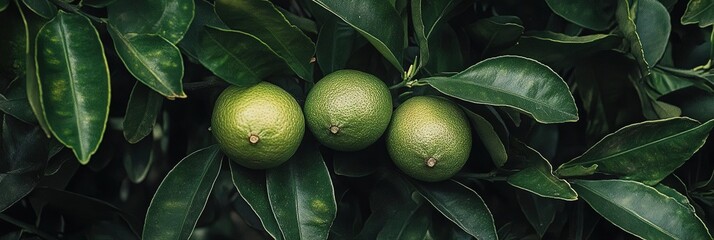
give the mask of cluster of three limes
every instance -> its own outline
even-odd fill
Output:
[[[265,82],[247,88],[229,87],[217,99],[212,118],[212,131],[222,149],[227,156],[245,167],[257,169],[264,169],[277,166],[288,160],[297,150],[304,135],[305,123],[318,141],[329,148],[341,151],[355,151],[363,149],[375,142],[387,131],[387,148],[394,163],[408,175],[424,181],[439,181],[449,178],[461,169],[468,158],[471,146],[471,133],[464,114],[458,106],[444,98],[420,96],[411,98],[399,106],[392,116],[392,98],[386,85],[373,75],[353,70],[341,70],[327,75],[312,88],[305,101],[304,117],[299,105],[291,95],[279,87]]]

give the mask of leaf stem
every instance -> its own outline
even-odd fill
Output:
[[[96,17],[92,15],[86,13],[80,10],[77,6],[69,4],[60,0],[50,0],[53,4],[64,10],[77,14],[81,15],[90,19],[98,23],[106,23],[106,20],[101,18]]]
[[[0,220],[2,220],[21,228],[25,231],[36,235],[44,239],[48,239],[57,240],[58,238],[54,236],[39,229],[33,225],[26,223],[2,213],[0,213]]]
[[[492,172],[484,173],[465,173],[457,174],[456,177],[460,178],[464,178],[477,179],[491,181],[506,181],[508,177],[502,176],[497,176],[498,171],[490,171]]]

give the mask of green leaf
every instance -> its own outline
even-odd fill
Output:
[[[285,61],[290,68],[301,78],[306,80],[312,83],[312,71],[311,59],[315,51],[315,44],[299,29],[290,23],[280,11],[270,2],[266,0],[217,0],[215,9],[218,15],[230,28],[245,32],[254,36],[263,42],[281,58]]]
[[[667,196],[673,198],[682,205],[690,209],[690,211],[695,211],[695,209],[687,197],[682,194],[674,189],[663,184],[659,183],[653,186],[657,191]]]
[[[408,203],[403,203],[395,213],[395,214],[390,217],[384,225],[382,229],[378,234],[376,240],[410,239],[424,239],[430,224],[431,216],[431,208],[429,205],[421,204],[416,204],[411,201]]]
[[[155,124],[162,107],[163,99],[160,95],[146,87],[145,85],[137,82],[131,92],[123,122],[123,131],[125,139],[130,143],[136,143],[151,133]]]
[[[462,108],[470,120],[474,130],[477,134],[484,145],[496,167],[501,167],[508,161],[508,156],[506,148],[498,134],[491,123],[483,117],[467,109]]]
[[[561,17],[582,27],[598,31],[603,31],[608,29],[612,24],[612,20],[614,13],[613,11],[614,7],[611,1],[601,1],[579,0],[575,1],[561,0],[545,0],[551,10]]]
[[[434,183],[419,182],[414,185],[422,196],[447,218],[453,222],[462,229],[478,239],[497,239],[496,228],[494,224],[493,216],[483,200],[476,192],[464,185],[453,180],[448,180],[440,182]]]
[[[0,12],[4,11],[8,7],[10,3],[9,0],[0,0]]]
[[[406,40],[406,28],[395,8],[387,1],[338,0],[312,0],[317,4],[333,14],[354,28],[368,40],[399,72],[403,71],[402,63],[403,51],[407,44]]]
[[[24,74],[26,68],[25,63],[25,51],[28,40],[26,35],[27,33],[27,24],[22,13],[18,9],[17,5],[13,3],[8,10],[0,13],[0,21],[3,25],[3,29],[0,33],[0,55],[3,56],[0,60],[0,76],[10,79],[14,79]]]
[[[582,167],[589,168],[597,164],[597,172],[617,175],[624,179],[640,181],[650,185],[656,184],[678,168],[703,146],[714,125],[714,121],[709,121],[703,124],[689,118],[672,118],[660,120],[648,121],[632,124],[606,136],[590,148],[582,155],[560,166],[556,172],[563,177],[565,172],[574,167]]]
[[[412,0],[411,2],[412,18],[417,42],[418,42],[420,54],[419,55],[419,66],[426,66],[430,58],[429,40],[433,34],[437,33],[440,26],[447,14],[461,2],[460,0],[428,1],[418,0]]]
[[[198,220],[205,206],[211,191],[220,171],[222,155],[217,144],[194,152],[183,159],[168,173],[159,186],[150,204],[147,212],[143,230],[142,239],[188,239],[191,235]]]
[[[153,151],[154,141],[152,137],[148,137],[136,143],[126,146],[123,153],[123,162],[127,177],[132,183],[141,183],[146,177],[156,157]]]
[[[115,49],[120,58],[131,74],[141,82],[155,91],[169,98],[185,98],[186,96],[183,90],[182,82],[184,71],[184,66],[180,51],[178,48],[166,39],[158,35],[148,34],[120,34],[117,29],[109,25],[109,33],[113,40]]]
[[[523,22],[517,16],[494,16],[487,18],[481,19],[467,26],[466,30],[470,37],[481,46],[484,46],[481,55],[482,58],[516,44],[524,30]]]
[[[214,10],[214,6],[204,0],[199,0],[195,2],[195,16],[188,30],[177,46],[181,48],[185,54],[192,58],[192,61],[198,61],[198,52],[201,48],[200,42],[200,38],[205,26],[213,26],[223,28],[228,28],[218,17]]]
[[[710,0],[690,0],[687,5],[687,7],[681,19],[681,23],[685,25],[690,24],[698,24],[700,28],[704,28],[713,24],[714,24],[714,14],[712,14],[712,10],[714,7],[714,1]]]
[[[0,111],[12,116],[24,122],[29,123],[37,123],[34,113],[33,113],[26,95],[25,83],[24,79],[19,78],[14,81],[11,84],[8,88],[7,95],[0,94]],[[24,51],[23,56],[24,58]]]
[[[678,203],[676,199],[669,197],[653,188],[639,182],[623,180],[605,180],[593,181],[579,180],[574,182],[573,186],[582,198],[596,211],[615,225],[628,232],[642,239],[713,239],[703,222],[695,214],[692,210]]]
[[[199,61],[207,68],[219,77],[232,84],[240,86],[249,86],[259,82],[277,72],[283,72],[289,67],[273,53],[263,42],[251,35],[241,31],[221,29],[213,27],[207,26],[202,33],[201,42],[201,48],[198,53]]]
[[[108,6],[118,0],[82,0],[80,4],[85,5],[96,8],[103,8]]]
[[[521,37],[518,44],[506,50],[503,54],[512,54],[532,58],[543,63],[559,68],[563,66],[567,66],[574,65],[578,59],[582,59],[594,53],[615,48],[623,41],[619,36],[604,34],[597,34],[582,36],[571,36],[559,33],[544,31],[531,32]]]
[[[556,208],[556,204],[560,203],[554,200],[545,198],[523,191],[516,191],[516,197],[519,205],[527,220],[536,231],[541,238],[542,238],[545,233],[553,222],[555,218],[557,209]]]
[[[10,116],[4,116],[2,124],[2,136],[0,150],[0,174],[18,174],[42,170],[47,163],[48,155],[48,140],[44,136],[39,128],[33,125],[29,125],[21,122]]]
[[[538,152],[534,149],[519,141],[513,141],[510,150],[511,161],[515,162],[525,167],[516,173],[508,177],[507,182],[513,186],[533,193],[542,197],[571,201],[577,200],[578,196],[567,181],[557,178],[553,173],[551,164]]]
[[[448,77],[431,77],[419,80],[430,85],[445,94],[469,102],[497,106],[506,106],[514,108],[529,115],[539,122],[547,123],[573,122],[578,120],[578,114],[574,99],[563,79],[547,66],[528,58],[516,56],[501,56],[484,60],[455,75]]]
[[[40,93],[42,108],[48,121],[49,127],[55,137],[67,147],[72,148],[80,163],[87,164],[102,140],[108,118],[110,95],[110,80],[108,67],[102,44],[98,33],[90,21],[85,17],[60,11],[58,15],[42,27],[37,36],[35,61],[37,65],[37,75],[40,86]]]
[[[310,33],[317,34],[317,25],[314,20],[304,17],[299,16],[285,9],[280,7],[276,7],[280,12],[280,13],[284,15],[288,22],[302,30],[302,31]]]
[[[26,24],[25,57],[26,63],[25,76],[27,97],[31,108],[38,122],[48,139],[51,135],[49,125],[41,104],[40,95],[40,83],[38,79],[35,58],[36,50],[36,35],[45,23],[45,21],[36,15],[32,14],[25,15],[21,7],[19,10]],[[19,8],[19,3],[16,3]]]
[[[615,16],[620,30],[624,33],[625,38],[629,43],[630,52],[639,63],[642,75],[648,75],[650,68],[654,67],[664,54],[671,30],[670,18],[666,8],[661,3],[656,0],[638,0],[636,5],[631,5],[629,0],[618,0]]]
[[[193,0],[121,0],[117,1],[107,7],[109,24],[115,26],[118,32],[125,35],[130,33],[141,34],[155,34],[164,38],[174,45],[181,40],[188,29],[193,19],[194,15],[195,5]]]
[[[41,174],[37,172],[26,172],[28,173],[14,174],[8,174],[0,173],[0,187],[3,191],[3,194],[0,194],[0,212],[2,212],[9,208],[17,202],[23,198],[32,191],[39,181]]]
[[[335,151],[333,154],[333,163],[334,173],[338,175],[350,177],[362,177],[367,176],[375,172],[379,166],[384,161],[388,161],[385,156],[388,153],[369,151],[374,148],[370,146],[367,151],[347,152]]]
[[[43,18],[50,19],[54,18],[57,13],[58,10],[56,6],[49,1],[45,0],[22,0],[23,3],[32,11]]]
[[[326,239],[331,225],[336,216],[336,207],[335,194],[328,170],[316,146],[305,142],[293,157],[280,166],[267,170],[267,190],[271,208],[279,226],[285,238],[308,239]]]
[[[427,71],[432,73],[455,72],[459,71],[463,69],[463,51],[460,46],[462,45],[459,41],[459,37],[454,29],[450,25],[446,24],[436,30],[429,39],[429,46],[431,46],[429,56],[429,61],[425,67]]]
[[[316,60],[325,75],[341,69],[344,69],[353,51],[358,43],[357,39],[358,35],[356,30],[339,19],[334,19],[323,24],[318,33],[318,38],[316,44]]]
[[[241,196],[248,204],[258,217],[262,225],[271,237],[278,240],[283,239],[283,236],[276,219],[271,208],[267,190],[266,182],[265,171],[261,170],[253,170],[243,167],[232,161],[230,161],[230,167],[233,183],[238,192]]]

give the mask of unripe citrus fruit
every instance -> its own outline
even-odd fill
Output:
[[[472,143],[470,126],[463,111],[454,103],[444,98],[423,96],[417,96],[407,100],[396,109],[390,126],[387,132],[387,146],[389,154],[395,165],[408,175],[421,181],[433,182],[445,180],[456,174],[465,164],[469,156]]]
[[[305,123],[303,114],[299,105],[291,95],[279,87],[266,82],[262,82],[250,87],[244,87],[230,86],[223,91],[216,101],[212,116],[211,127],[213,134],[224,153],[231,159],[243,166],[254,169],[264,169],[277,166],[288,160],[297,150],[303,137],[305,129]]]
[[[315,85],[308,94],[304,106],[308,128],[323,145],[336,150],[345,151],[355,151],[365,148],[375,142],[384,132],[389,124],[392,112],[392,102],[388,87],[378,78],[370,74],[354,70],[340,70],[327,75],[319,81]]]

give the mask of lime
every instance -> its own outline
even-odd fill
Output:
[[[305,121],[299,105],[291,95],[279,87],[266,82],[262,82],[250,87],[244,87],[230,86],[223,91],[216,101],[212,117],[211,127],[213,134],[222,150],[228,157],[244,167],[255,169],[264,169],[277,166],[288,160],[298,149],[305,130]]]
[[[456,174],[464,165],[468,159],[470,153],[472,142],[470,126],[463,111],[454,103],[446,99],[438,97],[419,96],[408,99],[395,110],[392,122],[387,133],[387,148],[391,158],[398,168],[411,177],[424,181],[433,182],[445,180]]]
[[[356,151],[365,148],[375,142],[384,132],[389,124],[392,112],[392,102],[389,90],[385,83],[378,78],[370,74],[354,70],[340,70],[327,75],[316,83],[307,96],[305,103],[305,112],[308,127],[320,143],[332,149],[343,151]]]

